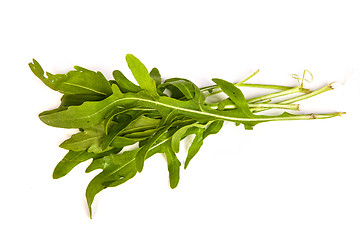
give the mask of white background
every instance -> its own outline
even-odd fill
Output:
[[[360,45],[359,28],[360,18],[358,1],[195,1],[33,1],[3,1],[0,5],[0,39],[2,146],[0,185],[0,239],[7,239],[232,239],[360,239],[360,172],[359,141]],[[159,154],[146,161],[144,171],[124,185],[101,192],[94,203],[94,219],[89,220],[84,195],[87,184],[98,172],[84,174],[88,162],[79,165],[67,176],[58,180],[52,180],[52,170],[66,152],[57,146],[73,132],[44,125],[37,116],[40,112],[58,106],[60,94],[45,87],[31,72],[27,65],[33,58],[37,59],[47,72],[65,73],[75,65],[101,71],[109,78],[113,69],[120,69],[129,76],[125,60],[126,53],[132,53],[143,61],[148,68],[158,67],[164,77],[182,77],[190,79],[200,86],[211,84],[211,77],[217,77],[236,82],[260,68],[260,73],[250,82],[259,83],[297,85],[291,74],[300,74],[307,68],[314,74],[314,82],[305,86],[314,89],[335,81],[335,90],[303,102],[300,113],[347,111],[342,117],[315,121],[263,123],[250,132],[228,123],[218,135],[209,137],[201,150],[182,174],[179,185],[174,191],[169,188],[166,162]]]

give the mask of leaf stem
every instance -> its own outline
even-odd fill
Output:
[[[247,87],[264,88],[268,89],[285,90],[291,89],[292,87],[281,86],[277,85],[256,84],[246,84],[245,82],[252,78],[254,76],[260,71],[258,70],[253,73],[253,74],[241,81],[237,83],[234,83],[235,86],[240,87]],[[208,91],[209,92],[205,95],[209,96],[222,92],[222,90],[219,90],[215,92],[212,92],[216,89],[220,89],[218,85],[213,85],[209,86],[200,88],[200,91],[204,92]]]
[[[298,110],[299,108],[299,104],[287,104],[269,103],[251,103],[247,105],[249,105],[251,112],[263,109],[268,109],[270,108],[279,109]],[[224,109],[235,109],[237,106],[233,103],[231,101],[227,101],[229,102],[224,106]],[[214,103],[210,104],[206,104],[213,109],[217,109],[219,105],[219,103]]]
[[[329,84],[321,88],[307,94],[299,96],[286,100],[279,102],[279,103],[283,104],[287,104],[296,102],[304,100],[317,95],[325,92],[331,90],[333,90],[332,83]]]
[[[259,69],[256,71],[251,75],[245,79],[234,85],[240,85],[247,81],[257,74],[259,71]]]
[[[331,90],[333,90],[332,83],[328,84],[323,87],[314,91],[310,92],[310,93],[299,96],[294,97],[283,101],[277,102],[277,104],[290,104],[307,99],[325,92]],[[253,112],[259,112],[271,109],[269,108],[265,108],[263,109],[256,110]]]
[[[275,103],[271,104],[272,103],[267,103],[261,104],[263,103],[259,103],[257,104],[249,104],[250,109],[253,113],[254,112],[264,109],[280,109],[295,110],[299,110],[299,104],[279,104]]]
[[[275,85],[259,84],[250,84],[244,83],[240,84],[236,83],[234,85],[238,87],[245,87],[256,88],[271,89],[283,91],[293,89],[294,87],[283,86],[279,85]],[[212,92],[206,93],[205,92],[206,96],[211,96],[222,92],[222,90],[212,91],[212,90],[220,88],[216,85],[213,85],[213,86],[202,88],[199,89],[203,92],[211,90],[210,91]]]
[[[303,86],[298,86],[293,88],[279,92],[269,94],[253,98],[245,100],[249,103],[254,103],[266,100],[275,98],[292,94],[299,93],[311,93],[311,91],[309,89],[305,89],[301,87]]]

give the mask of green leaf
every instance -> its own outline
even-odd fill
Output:
[[[44,71],[39,63],[34,59],[33,58],[33,62],[28,64],[31,70],[34,74],[36,76],[40,79],[49,87],[51,87],[48,84],[47,80],[44,76]]]
[[[190,161],[198,152],[203,144],[203,134],[205,130],[206,129],[200,128],[196,128],[194,132],[195,136],[189,148],[184,167],[186,169]]]
[[[221,79],[213,79],[214,82],[222,89],[224,93],[228,95],[230,99],[231,99],[241,112],[243,112],[245,116],[249,117],[253,117],[253,115],[249,107],[243,94],[240,89],[233,85],[233,84]]]
[[[88,101],[100,101],[105,99],[106,97],[102,95],[83,94],[64,94],[61,99],[61,105],[59,106],[67,106],[65,107],[72,106],[78,106]]]
[[[199,127],[199,125],[193,125],[196,127],[189,128],[185,135],[195,134],[195,137],[192,142],[188,150],[188,154],[185,163],[184,168],[186,169],[190,161],[198,152],[203,144],[204,139],[209,135],[218,133],[221,129],[223,125],[224,121],[218,120],[210,123],[206,125],[206,129],[205,127]]]
[[[189,128],[197,127],[198,128],[205,128],[206,125],[202,125],[197,123],[193,123],[193,124],[186,125],[177,130],[174,134],[171,139],[171,147],[174,152],[177,153],[179,152],[179,148],[180,142],[183,138],[183,137]]]
[[[180,177],[180,168],[181,164],[177,157],[175,153],[172,149],[170,145],[170,140],[169,142],[168,140],[167,145],[165,148],[165,153],[167,161],[169,176],[170,184],[170,186],[173,190],[178,185]]]
[[[131,116],[124,114],[121,119],[122,119],[120,122],[113,126],[104,138],[103,138],[101,143],[102,149],[105,149],[109,147],[109,146],[120,133],[134,120]]]
[[[158,95],[155,81],[151,78],[147,69],[141,62],[139,62],[141,61],[131,54],[126,54],[126,59],[128,66],[132,73],[135,79],[138,83],[140,87],[146,91],[151,96],[156,99],[156,98],[160,96]]]
[[[99,146],[99,142],[105,135],[105,131],[103,125],[96,125],[96,126],[84,129],[84,131],[74,134],[71,137],[60,144],[60,147],[68,150],[75,151],[82,151],[87,150],[90,148],[93,150],[98,148]]]
[[[161,91],[164,91],[165,88],[167,88],[172,92],[171,97],[178,99],[185,97],[188,100],[193,99],[195,95],[195,93],[194,84],[189,81],[189,80],[178,78],[173,78],[165,80],[165,82],[158,86]]]
[[[47,77],[44,76],[44,72],[39,63],[35,60],[33,60],[33,63],[29,63],[30,68],[35,75],[46,85],[50,88],[56,91],[66,94],[87,94],[108,96],[112,94],[111,86],[104,76],[100,72],[96,72],[77,66],[74,67],[76,71],[70,71],[66,74],[56,74],[46,73]]]
[[[221,129],[224,123],[224,121],[218,120],[215,121],[209,124],[203,134],[203,137],[204,139],[208,136],[212,134],[214,134],[218,133]]]
[[[126,109],[125,109],[121,107],[115,107],[111,112],[111,113],[107,115],[104,119],[104,125],[105,133],[108,134],[110,128],[117,122],[112,120],[118,115],[122,115],[121,114],[126,112]],[[128,116],[130,115],[125,114]]]
[[[124,148],[122,147],[129,146],[135,144],[140,141],[147,139],[147,137],[139,138],[132,138],[120,136],[118,136],[112,141],[111,146],[111,147],[120,148]]]
[[[157,68],[153,68],[150,72],[150,77],[155,81],[156,85],[157,85],[161,84],[161,76],[159,70]]]
[[[92,210],[91,206],[93,202],[96,195],[101,191],[109,187],[114,187],[119,185],[127,181],[135,176],[137,172],[136,166],[134,160],[138,150],[127,151],[121,154],[113,154],[96,159],[88,166],[87,172],[100,168],[104,170],[93,178],[89,184],[86,190],[86,196],[88,207],[90,213],[90,217],[92,217]]]
[[[157,129],[160,123],[160,119],[151,118],[146,116],[139,116],[141,117],[137,118],[133,121],[126,127],[124,129],[122,133],[125,135],[127,134],[136,133],[140,133],[147,130],[152,130]]]
[[[135,161],[136,161],[136,167],[138,172],[141,172],[143,168],[144,164],[144,162],[147,158],[147,154],[150,149],[154,144],[162,135],[166,133],[166,132],[170,127],[170,125],[169,125],[165,127],[164,127],[156,132],[152,137],[148,139],[148,140],[144,146],[140,148],[139,152],[137,153]]]
[[[101,72],[96,72],[83,68],[84,67],[75,66],[76,71],[72,71],[68,72],[67,77],[68,77],[67,81],[63,83],[65,88],[66,85],[72,86],[67,93],[82,94],[98,94],[108,96],[112,94],[112,90],[110,84]]]
[[[136,93],[142,90],[139,86],[136,85],[125,77],[122,72],[118,71],[120,70],[116,70],[114,71],[113,72],[113,76],[118,85],[120,89],[123,93],[131,92]]]
[[[117,87],[113,85],[114,94],[107,98],[101,101],[91,102],[85,102],[79,106],[71,106],[66,109],[62,111],[48,111],[42,112],[39,116],[40,120],[46,124],[54,127],[71,128],[85,128],[93,126],[99,123],[111,112],[113,107],[117,106],[116,101],[122,94]]]
[[[54,170],[53,174],[53,178],[56,179],[60,178],[68,174],[74,167],[83,162],[90,159],[96,155],[95,153],[90,153],[86,151],[69,151],[64,157],[57,165]]]
[[[69,151],[64,157],[56,166],[53,172],[53,178],[56,179],[60,178],[66,175],[75,167],[79,164],[88,160],[92,158],[97,159],[95,158],[100,158],[109,154],[113,154],[117,153],[121,151],[121,147],[116,149],[112,149],[108,151],[101,153],[92,153],[85,151]]]
[[[127,134],[124,135],[124,137],[131,138],[139,138],[137,139],[147,138],[151,136],[157,132],[159,128],[154,128],[156,129],[150,129],[142,131],[134,132]]]

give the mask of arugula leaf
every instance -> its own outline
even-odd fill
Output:
[[[77,70],[75,71],[70,71],[66,74],[56,74],[46,73],[47,79],[44,75],[44,71],[38,62],[34,58],[33,63],[29,63],[29,65],[34,74],[46,85],[53,90],[68,94],[91,94],[107,96],[111,95],[112,91],[109,83],[103,75],[102,73],[98,72],[91,71],[87,69],[77,66],[73,67]]]
[[[101,125],[97,125],[92,127],[84,129],[84,130],[71,136],[72,137],[68,139],[61,143],[59,147],[69,150],[77,152],[78,151],[82,151],[87,150],[92,147],[93,149],[98,147],[100,141],[105,135],[104,127]]]
[[[126,56],[126,60],[128,64],[129,69],[131,70],[136,80],[141,88],[148,92],[148,94],[156,99],[159,95],[158,95],[155,81],[151,78],[148,71],[144,65],[140,62],[141,61],[131,54],[127,54]]]
[[[254,116],[250,110],[249,105],[248,105],[244,96],[240,89],[236,87],[232,84],[224,80],[220,79],[213,79],[214,82],[221,88],[223,92],[227,94],[229,97],[235,104],[238,107],[239,111],[243,112],[245,115],[251,118]]]
[[[160,123],[160,119],[147,117],[143,115],[135,119],[126,127],[124,128],[123,133],[125,135],[127,135],[133,133],[142,133],[143,131],[157,129]]]
[[[118,136],[112,141],[111,146],[111,147],[118,148],[124,148],[122,147],[133,145],[139,142],[147,139],[147,137],[139,137],[139,138],[123,136]]]
[[[131,116],[127,115],[122,115],[122,119],[121,122],[113,126],[104,138],[103,138],[101,143],[102,149],[105,149],[109,147],[109,146],[120,133],[134,120]]]
[[[142,90],[141,88],[133,83],[124,76],[123,73],[118,70],[114,70],[116,71],[113,71],[113,76],[121,91],[125,93],[130,92],[136,93]]]
[[[60,178],[66,175],[76,166],[82,162],[83,162],[90,159],[96,155],[95,153],[91,153],[86,151],[69,151],[64,157],[56,166],[53,173],[53,178],[56,179]]]
[[[173,151],[177,153],[179,152],[179,148],[180,142],[183,138],[183,137],[189,128],[205,128],[206,126],[207,125],[202,125],[197,123],[193,123],[193,124],[186,125],[177,130],[174,134],[171,139],[171,147]]]
[[[44,84],[51,88],[48,84],[47,80],[44,76],[44,71],[40,64],[34,59],[33,58],[33,62],[31,62],[28,64],[31,70],[34,74],[36,76],[41,80],[42,80]]]
[[[173,190],[178,185],[180,177],[180,168],[181,164],[177,157],[175,153],[172,149],[170,145],[170,140],[169,142],[168,140],[167,145],[165,148],[165,153],[167,161],[168,168],[169,174],[170,186]]]
[[[64,157],[56,166],[53,172],[53,178],[56,179],[60,178],[66,175],[75,167],[79,164],[92,158],[95,159],[100,158],[109,154],[115,154],[121,151],[121,148],[116,148],[100,153],[94,153],[85,151],[69,151]]]
[[[145,159],[147,158],[147,155],[150,149],[154,144],[161,136],[165,134],[170,127],[170,125],[161,129],[148,139],[148,140],[145,145],[141,148],[140,149],[136,156],[135,160],[136,162],[136,167],[138,172],[141,172],[143,168]]]
[[[138,150],[127,151],[121,154],[111,154],[107,156],[93,160],[92,164],[88,166],[87,173],[96,169],[103,169],[103,171],[91,180],[86,190],[86,198],[91,218],[92,216],[92,210],[91,206],[93,202],[96,195],[101,191],[109,187],[114,187],[119,185],[127,181],[132,178],[136,175],[137,171],[135,163],[134,158]]]
[[[212,134],[214,134],[218,133],[221,129],[223,127],[224,121],[218,120],[217,121],[211,122],[207,127],[203,134],[203,137],[204,139],[208,136]]]
[[[40,120],[49,125],[54,127],[69,128],[85,128],[93,126],[101,122],[111,111],[112,107],[116,106],[116,101],[122,94],[117,87],[113,85],[114,94],[109,97],[101,101],[91,102],[85,102],[79,106],[69,106],[66,110],[53,112],[54,111],[48,111],[42,112],[39,116]]]
[[[203,144],[204,137],[203,136],[205,129],[201,128],[195,128],[194,131],[195,137],[192,142],[189,148],[184,167],[186,169],[190,161],[198,152]]]
[[[155,81],[156,85],[162,84],[161,83],[161,76],[159,70],[157,68],[153,68],[150,72],[150,74],[149,74],[151,78]]]
[[[101,95],[83,94],[64,94],[61,99],[61,105],[59,106],[66,106],[64,107],[73,106],[77,106],[83,104],[84,102],[91,101],[100,101],[105,99],[106,97]]]
[[[195,92],[194,86],[189,80],[178,78],[173,78],[169,79],[165,80],[166,81],[157,87],[163,92],[166,88],[170,90],[172,94],[171,93],[171,97],[178,99],[180,99],[184,97],[185,99],[189,100],[194,98]]]
[[[204,128],[190,129],[189,130],[187,134],[189,135],[193,132],[195,135],[195,137],[192,142],[189,148],[187,157],[184,165],[184,169],[186,169],[187,168],[189,163],[192,159],[198,152],[203,144],[204,139],[209,135],[218,133],[221,129],[223,125],[224,121],[220,121],[219,120],[209,123],[205,129]]]

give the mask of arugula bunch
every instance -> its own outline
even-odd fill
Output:
[[[91,164],[87,167],[86,172],[90,172],[96,169],[103,169],[89,184],[86,190],[87,202],[91,218],[92,214],[91,206],[96,195],[105,188],[117,186],[127,181],[143,170],[145,160],[157,153],[163,153],[166,157],[170,182],[170,187],[174,188],[178,185],[181,163],[177,157],[181,140],[190,135],[195,136],[188,150],[184,165],[185,169],[204,143],[205,138],[220,131],[225,121],[233,122],[237,125],[241,124],[247,129],[251,129],[257,124],[270,121],[317,119],[339,116],[343,113],[293,115],[287,112],[276,116],[261,115],[256,113],[271,109],[280,109],[297,110],[299,105],[294,103],[332,89],[330,84],[315,91],[303,88],[302,82],[296,87],[272,85],[250,84],[246,83],[255,73],[236,85],[221,79],[213,79],[214,85],[202,88],[197,87],[194,83],[187,79],[179,78],[162,79],[158,69],[154,68],[149,72],[145,66],[135,56],[128,54],[125,59],[138,85],[134,84],[118,70],[113,71],[113,80],[107,80],[102,73],[93,71],[77,66],[71,71],[66,74],[57,74],[45,73],[39,63],[35,59],[29,65],[33,73],[48,87],[63,94],[59,108],[42,112],[38,117],[46,124],[54,127],[79,129],[79,131],[59,145],[69,151],[55,167],[52,178],[57,179],[64,176],[80,163],[92,159]],[[249,99],[245,98],[239,87],[251,87],[273,89],[276,92]],[[218,93],[224,93],[228,97],[214,102],[209,101],[209,97]],[[279,102],[273,102],[277,97],[292,96]],[[123,149],[128,146],[137,146],[131,150]],[[293,97],[296,92],[297,96]]]

